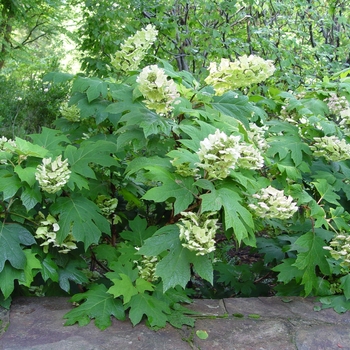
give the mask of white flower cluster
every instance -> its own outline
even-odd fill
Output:
[[[118,199],[116,198],[112,198],[108,196],[103,195],[99,195],[97,198],[96,203],[99,208],[100,208],[101,212],[104,216],[108,218],[110,215],[114,214],[115,210],[117,207],[118,203]]]
[[[6,156],[6,153],[12,153],[12,149],[9,147],[16,147],[16,142],[10,139],[8,139],[4,136],[3,135],[0,139],[0,164],[8,164],[8,159],[11,158],[11,155],[7,154]]]
[[[222,133],[218,128],[215,133],[210,135],[202,141],[200,143],[200,149],[196,152],[201,162],[196,164],[199,168],[203,168],[207,173],[208,179],[224,179],[229,175],[231,170],[240,167],[250,169],[258,169],[263,167],[264,161],[260,151],[252,144],[250,144],[240,141],[241,137],[232,135],[228,136],[223,132]]]
[[[136,32],[134,36],[129,37],[121,46],[121,50],[116,53],[114,58],[112,59],[111,63],[116,69],[127,72],[128,71],[137,70],[141,62],[149,49],[153,44],[157,38],[158,32],[153,25],[150,24],[141,30]]]
[[[182,246],[192,251],[196,251],[196,255],[204,255],[209,253],[215,250],[215,242],[214,238],[218,228],[217,223],[218,219],[210,219],[209,217],[216,214],[215,212],[206,213],[199,216],[192,212],[181,212],[182,217],[177,225],[179,227],[180,233],[179,238],[183,241]]]
[[[176,85],[172,79],[168,79],[167,75],[165,73],[164,69],[159,68],[157,65],[152,65],[144,68],[139,75],[137,79],[139,85],[138,87],[140,91],[145,98],[145,103],[149,109],[153,109],[160,114],[166,114],[172,111],[173,107],[173,103],[175,99],[179,97]]]
[[[314,137],[315,143],[310,148],[314,151],[314,155],[318,157],[322,156],[331,161],[340,161],[350,159],[350,145],[346,143],[345,139],[340,140],[338,137],[334,136]]]
[[[269,60],[265,60],[257,56],[251,55],[249,56],[245,55],[233,62],[231,62],[227,59],[222,58],[219,65],[212,61],[209,66],[209,74],[205,81],[208,84],[213,86],[217,95],[221,95],[230,90],[249,86],[255,83],[262,82],[273,74],[275,70],[273,63]]]
[[[337,234],[329,244],[329,246],[322,247],[324,248],[322,249],[329,250],[332,257],[336,260],[341,260],[340,265],[341,267],[349,269],[350,267],[350,237],[349,235],[341,234]]]
[[[262,189],[259,193],[252,195],[256,200],[252,203],[248,205],[254,212],[258,216],[262,218],[272,219],[275,218],[284,220],[290,218],[299,209],[291,196],[285,196],[283,191],[278,190],[270,186]]]
[[[239,167],[247,169],[254,169],[252,170],[261,169],[264,165],[264,160],[260,152],[253,144],[241,143],[239,146],[240,153],[240,157],[238,158],[237,165]]]
[[[157,263],[159,262],[158,257],[154,256],[148,256],[142,255],[142,260],[140,261],[134,261],[136,264],[139,271],[139,276],[143,279],[150,282],[153,282],[158,280],[158,276],[156,276],[155,272]],[[138,250],[141,248],[137,247],[135,248]]]
[[[178,174],[184,177],[195,177],[195,178],[199,175],[197,174],[199,170],[198,168],[192,168],[190,162],[182,162],[179,157],[176,157],[170,161],[172,165],[176,168],[175,171]]]
[[[10,150],[9,149],[7,145],[7,144],[13,147],[16,147],[16,142],[14,140],[8,139],[4,136],[3,135],[0,139],[0,151],[4,151],[3,152]]]
[[[328,102],[327,105],[331,113],[335,115],[336,119],[339,123],[339,127],[341,128],[343,132],[346,136],[350,136],[350,104],[346,97],[344,96],[339,97],[334,93],[332,93],[329,98],[325,99],[326,102]]]
[[[70,234],[67,236],[62,244],[57,243],[56,233],[60,228],[56,220],[53,216],[49,214],[46,218],[40,211],[39,213],[40,217],[44,220],[40,220],[40,226],[36,231],[35,238],[45,240],[40,246],[44,246],[43,251],[48,254],[49,245],[51,244],[55,247],[60,248],[59,253],[63,253],[65,254],[72,250],[77,248],[75,241],[72,235]]]
[[[39,183],[40,187],[45,191],[49,193],[55,193],[61,189],[69,180],[71,171],[68,168],[68,159],[62,160],[60,154],[53,162],[51,158],[45,158],[42,160],[42,164],[38,166],[35,175],[36,179]]]
[[[343,111],[350,108],[350,105],[345,96],[340,96],[342,97],[337,96],[337,94],[333,93],[331,93],[329,98],[325,99],[325,100],[327,103],[327,105],[331,113],[337,116]]]
[[[263,152],[267,150],[269,146],[266,140],[265,135],[268,129],[266,125],[262,126],[259,126],[254,123],[249,123],[249,130],[247,130],[247,135],[248,133],[249,140],[251,140],[259,150]]]
[[[67,105],[69,104],[65,103],[61,105],[60,111],[63,117],[69,121],[74,122],[79,122],[80,120],[80,109],[75,105],[69,106]]]

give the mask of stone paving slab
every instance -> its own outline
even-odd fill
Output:
[[[190,308],[203,314],[196,321],[195,328],[185,327],[178,329],[169,326],[157,331],[152,331],[143,323],[133,327],[130,321],[120,321],[113,319],[112,326],[101,332],[92,322],[83,328],[77,325],[65,327],[63,316],[73,307],[67,298],[23,298],[16,298],[11,307],[8,330],[0,336],[0,350],[116,350],[121,349],[134,350],[187,350],[191,349],[214,350],[335,350],[343,349],[350,350],[350,312],[340,315],[330,309],[314,312],[315,301],[310,298],[293,297],[285,299],[280,297],[258,298],[245,298],[214,300],[195,300]],[[205,330],[209,335],[206,340],[199,339],[196,334],[196,330]],[[0,310],[0,320],[9,314]]]

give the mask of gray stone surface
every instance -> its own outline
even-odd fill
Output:
[[[9,326],[9,322],[10,318],[9,316],[10,312],[9,310],[4,308],[0,306],[0,338],[5,331],[6,331],[8,326]]]
[[[112,326],[104,331],[100,331],[92,322],[83,328],[77,325],[65,327],[63,315],[73,307],[66,298],[21,298],[15,299],[11,307],[9,328],[0,337],[0,350],[109,350],[113,349],[172,350],[187,350],[191,349],[212,350],[334,350],[343,349],[350,350],[350,312],[340,315],[329,309],[317,312],[313,310],[316,304],[313,299],[296,297],[285,299],[277,297],[263,298],[247,298],[216,300],[197,300],[189,307],[201,313],[196,322],[195,328],[185,327],[178,329],[169,326],[157,331],[152,331],[142,323],[134,327],[129,321],[118,321],[113,319]],[[207,340],[201,340],[196,334],[196,330],[205,330],[208,334]],[[0,309],[0,319],[8,317],[8,313]]]

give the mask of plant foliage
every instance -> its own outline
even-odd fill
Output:
[[[71,100],[55,123],[55,129],[44,127],[41,133],[27,135],[29,140],[0,138],[0,202],[1,210],[0,253],[0,302],[5,306],[15,293],[50,295],[59,287],[64,295],[72,294],[72,301],[80,304],[65,316],[68,324],[88,324],[93,318],[97,327],[104,329],[111,324],[111,316],[121,320],[127,315],[134,326],[144,319],[154,330],[169,323],[177,327],[193,325],[195,314],[183,306],[199,288],[204,296],[248,296],[272,293],[283,295],[319,296],[326,307],[342,312],[349,308],[350,286],[348,276],[350,265],[349,233],[350,165],[350,82],[348,69],[292,92],[280,90],[269,80],[272,62],[242,55],[236,68],[225,69],[225,61],[221,61],[223,79],[234,79],[235,69],[245,76],[238,89],[217,90],[215,78],[212,85],[186,71],[175,71],[167,61],[161,60],[149,69],[129,72],[112,70],[108,78],[86,77],[55,73],[45,77],[49,82],[72,80]],[[244,251],[258,258],[241,263],[238,251]],[[255,71],[264,77],[259,88],[251,84]],[[273,291],[262,279],[264,274],[275,287]]]

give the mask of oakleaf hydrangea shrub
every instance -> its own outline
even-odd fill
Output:
[[[347,306],[350,293],[347,279],[350,183],[348,118],[347,113],[350,87],[346,75],[340,77],[341,84],[323,82],[303,87],[298,91],[278,91],[273,82],[274,64],[255,56],[241,56],[233,62],[219,58],[200,76],[177,71],[166,61],[142,67],[142,60],[157,38],[157,29],[149,26],[127,40],[116,55],[108,78],[72,76],[72,97],[61,109],[62,118],[56,121],[56,129],[43,128],[40,134],[28,135],[27,140],[0,138],[0,202],[2,223],[0,237],[0,302],[5,306],[16,292],[51,295],[60,289],[80,305],[65,316],[68,324],[87,322],[93,317],[101,329],[109,327],[112,316],[123,320],[127,314],[134,326],[145,318],[151,327],[193,325],[194,319],[184,305],[192,301],[187,294],[196,281],[214,291],[223,290],[223,296],[271,294],[327,297],[327,305],[339,311],[339,303]],[[241,248],[250,249],[261,258],[260,270],[269,280],[259,277],[256,264],[242,263],[238,253]],[[109,306],[96,312],[96,301]],[[335,96],[343,96],[333,109]],[[259,290],[262,280],[267,288]],[[10,247],[14,254],[6,254]]]

